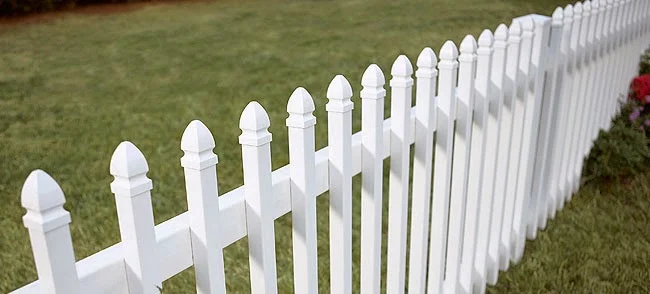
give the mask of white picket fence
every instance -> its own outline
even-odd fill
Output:
[[[650,43],[649,0],[594,0],[556,9],[551,16],[529,15],[514,19],[510,27],[499,25],[494,34],[486,29],[476,41],[470,34],[460,44],[460,55],[453,41],[445,42],[437,58],[433,50],[426,47],[418,57],[415,83],[416,105],[411,105],[414,82],[412,64],[406,56],[398,56],[391,70],[390,90],[391,118],[384,119],[385,77],[378,65],[370,65],[361,79],[362,132],[352,134],[353,89],[346,78],[337,74],[327,90],[328,147],[314,151],[314,102],[305,88],[297,88],[287,102],[290,164],[271,172],[269,118],[260,104],[252,101],[243,111],[240,122],[244,185],[218,198],[215,146],[211,132],[199,121],[191,122],[182,136],[181,147],[185,155],[180,159],[185,172],[188,211],[154,227],[150,192],[152,186],[145,157],[131,142],[122,142],[114,152],[110,166],[122,241],[76,263],[69,229],[70,215],[62,206],[65,201],[61,187],[41,169],[31,173],[24,184],[21,197],[39,279],[14,293],[158,293],[161,282],[194,265],[198,293],[225,293],[225,279],[222,248],[248,235],[251,289],[253,293],[277,293],[274,220],[288,212],[292,212],[294,289],[298,293],[318,293],[316,197],[329,190],[330,284],[332,293],[351,293],[354,286],[364,293],[380,293],[382,238],[387,238],[387,293],[455,293],[484,292],[486,284],[496,284],[499,271],[522,259],[526,239],[532,240],[579,187],[583,161],[600,129],[608,129],[630,80],[636,72],[639,53]],[[362,173],[361,212],[361,252],[360,285],[352,285],[352,196],[352,176]],[[382,160],[390,156],[388,234],[382,236]],[[411,203],[410,236],[407,230],[409,198]],[[412,191],[408,186],[412,171]]]

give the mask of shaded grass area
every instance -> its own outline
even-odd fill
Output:
[[[288,163],[287,133],[284,125],[286,102],[294,87],[305,86],[314,96],[318,121],[316,144],[319,149],[326,145],[325,89],[334,74],[343,74],[350,79],[355,95],[354,132],[360,129],[359,83],[363,70],[371,63],[377,63],[387,74],[397,54],[406,54],[414,62],[422,47],[429,46],[437,50],[445,39],[460,40],[466,33],[479,34],[483,28],[492,28],[515,17],[533,12],[550,14],[556,6],[567,2],[558,0],[509,0],[497,1],[463,0],[409,1],[367,0],[333,1],[229,0],[221,2],[157,5],[122,14],[102,15],[65,14],[41,24],[0,27],[0,198],[3,204],[0,240],[0,293],[9,291],[36,279],[27,232],[21,222],[20,188],[30,170],[41,168],[51,174],[63,188],[72,217],[71,231],[78,260],[120,241],[113,196],[110,192],[108,166],[113,149],[123,140],[133,141],[147,157],[154,186],[152,199],[156,224],[187,210],[181,164],[180,138],[184,128],[193,119],[200,119],[213,131],[220,160],[218,167],[220,193],[226,192],[242,184],[241,155],[237,140],[239,115],[248,101],[257,100],[268,110],[271,120],[273,169]],[[249,292],[247,250],[245,238],[225,251],[229,292]],[[280,292],[292,290],[290,219],[288,215],[276,221]],[[327,197],[319,198],[319,243],[321,291],[328,292]],[[171,293],[193,292],[193,272],[188,270],[166,282],[162,290]],[[359,179],[355,177],[354,204],[355,273],[359,272]]]
[[[650,293],[650,205],[650,172],[638,174],[624,180],[608,183],[588,181],[556,217],[549,221],[545,230],[538,233],[537,239],[527,242],[524,257],[520,264],[512,266],[506,273],[502,272],[497,285],[488,289],[488,293]]]

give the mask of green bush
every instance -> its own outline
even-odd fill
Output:
[[[586,163],[583,173],[586,180],[592,180],[604,183],[624,180],[636,174],[650,171],[650,138],[646,135],[645,131],[632,126],[628,118],[632,110],[632,104],[628,104],[623,109],[621,116],[615,119],[609,132],[601,132],[599,137],[594,144]]]

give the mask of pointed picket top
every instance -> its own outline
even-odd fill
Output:
[[[407,56],[403,55],[399,55],[393,64],[391,70],[391,75],[395,77],[410,77],[413,73],[413,68],[411,63]]]
[[[314,103],[312,97],[305,88],[299,87],[294,90],[289,99],[287,106],[287,112],[291,114],[305,114],[312,113],[315,109]]]
[[[606,9],[610,10],[613,6],[614,4],[614,0],[607,0],[605,4],[606,5]]]
[[[270,125],[270,120],[264,108],[256,101],[251,101],[253,102],[248,103],[241,115],[239,124],[239,128],[244,131],[258,131],[267,129]]]
[[[494,36],[494,41],[500,41],[504,42],[507,41],[509,32],[508,26],[502,23],[503,24],[499,24],[495,31]]]
[[[243,145],[254,146],[260,146],[271,141],[271,135],[268,131],[268,127],[270,126],[270,120],[268,115],[264,108],[256,101],[251,101],[245,108],[240,117],[239,127],[242,131],[242,133],[239,137],[239,143]]]
[[[573,11],[573,7],[571,4],[567,4],[569,5],[566,5],[563,12],[564,12],[564,22],[566,23],[571,21],[573,17],[574,13]]]
[[[371,64],[365,71],[362,77],[361,84],[365,87],[383,87],[385,83],[385,77],[382,71],[379,66],[375,64]]]
[[[352,96],[352,89],[347,79],[342,75],[336,75],[333,79],[329,85],[326,96],[330,100],[326,105],[326,110],[329,112],[347,112],[353,109],[353,104],[350,99]]]
[[[522,33],[522,28],[520,23],[516,21],[513,21],[510,26],[509,31],[508,29],[509,37],[520,37]]]
[[[51,176],[45,172],[39,169],[38,169],[31,172],[27,178],[22,188],[21,195],[21,205],[29,211],[38,212],[44,212],[53,208],[62,206],[65,202],[64,194],[61,188]]]
[[[475,38],[471,35],[466,35],[462,41],[460,46],[460,50],[461,56],[464,54],[474,54],[477,49],[477,43]]]
[[[486,29],[484,30],[483,30],[479,37],[478,42],[479,49],[480,48],[488,48],[492,46],[493,41],[494,37],[492,32],[490,30]]]
[[[574,6],[573,7],[574,17],[576,18],[580,18],[582,17],[583,7],[581,2],[576,2]]]
[[[290,115],[286,120],[286,124],[288,127],[305,128],[315,125],[317,119],[312,115],[315,108],[312,96],[310,95],[306,89],[302,87],[297,87],[290,97],[287,106],[287,111]]]
[[[346,78],[342,75],[336,75],[331,82],[328,87],[327,93],[326,95],[329,100],[349,100],[352,96],[352,89],[350,84]]]
[[[441,61],[453,61],[458,58],[458,50],[456,46],[453,41],[447,40],[443,45],[440,51],[440,57]]]
[[[421,52],[419,56],[418,55],[417,64],[418,68],[420,68],[435,69],[435,68],[437,64],[437,58],[435,52],[429,47],[425,47]]]
[[[592,13],[594,14],[598,13],[598,11],[600,8],[600,4],[599,0],[592,0],[591,3],[591,9],[593,10]]]
[[[371,64],[365,71],[362,77],[361,83],[363,87],[360,93],[361,99],[371,99],[376,100],[385,98],[386,91],[383,87],[385,83],[385,77],[382,71],[379,66],[375,64]]]
[[[563,20],[564,14],[563,10],[561,7],[557,7],[554,11],[552,15],[552,24],[558,25],[562,25],[563,24]]]
[[[215,143],[213,136],[209,129],[199,120],[192,120],[186,128],[182,136],[181,143],[181,149],[186,152],[193,152],[198,153],[214,149]]]
[[[146,159],[140,150],[132,143],[128,141],[123,141],[118,146],[113,153],[110,164],[110,172],[113,176],[123,178],[131,178],[135,176],[147,173],[149,169]]]
[[[584,1],[582,5],[582,11],[583,17],[586,17],[590,15],[591,6],[591,2],[588,0],[586,1]]]
[[[218,162],[218,158],[212,151],[216,145],[212,134],[208,128],[199,120],[193,120],[186,128],[182,136],[181,143],[181,148],[185,153],[181,160],[181,166],[192,169],[201,170],[210,166],[215,166]]]

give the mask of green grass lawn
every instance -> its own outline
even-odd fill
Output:
[[[147,157],[154,186],[152,200],[157,224],[186,210],[183,174],[179,162],[181,133],[192,119],[201,119],[212,131],[216,139],[220,190],[224,193],[242,184],[238,121],[240,113],[249,101],[257,100],[268,110],[271,120],[273,167],[277,168],[288,163],[287,132],[284,126],[287,99],[295,87],[304,86],[314,96],[318,121],[316,142],[318,149],[326,145],[325,91],[332,77],[341,73],[350,79],[355,95],[354,131],[360,129],[359,92],[361,74],[370,63],[377,63],[388,74],[392,61],[400,54],[405,54],[414,62],[421,49],[427,45],[437,51],[446,39],[460,41],[467,32],[477,35],[485,28],[494,29],[498,24],[528,13],[550,14],[556,6],[566,4],[566,0],[470,0],[400,1],[367,0],[329,1],[229,0],[220,2],[152,5],[131,12],[107,15],[63,14],[44,23],[0,26],[0,199],[3,203],[0,240],[0,293],[12,290],[36,279],[28,236],[21,219],[20,189],[30,170],[42,168],[62,185],[73,220],[71,227],[77,260],[120,241],[108,169],[111,153],[122,140],[133,141]],[[590,256],[577,245],[558,254],[576,253],[570,257],[550,254],[552,248],[577,243],[585,247],[594,232],[586,231],[583,238],[576,238],[576,230],[588,228],[599,220],[599,204],[587,189],[550,225],[550,230],[529,246],[524,263],[503,276],[500,290],[517,292],[533,289],[562,289],[571,285],[578,287],[589,285],[600,276],[581,276],[579,264],[589,265],[614,277],[623,271],[607,271],[614,267],[592,265],[612,256],[600,256],[601,248]],[[247,243],[243,240],[225,249],[228,285],[230,292],[248,292]],[[276,221],[279,279],[281,293],[292,290],[290,216]],[[327,198],[319,197],[319,213],[321,291],[328,292]],[[164,283],[164,291],[170,293],[193,292],[193,272],[189,270]],[[359,202],[355,196],[355,268],[358,272]],[[560,268],[548,259],[576,260]],[[620,233],[613,223],[602,228],[606,234]],[[644,233],[628,232],[647,242],[647,224]],[[631,260],[618,260],[617,267],[631,265]],[[613,280],[610,287],[633,286]],[[354,195],[360,195],[357,176]],[[611,243],[611,250],[620,249]]]

